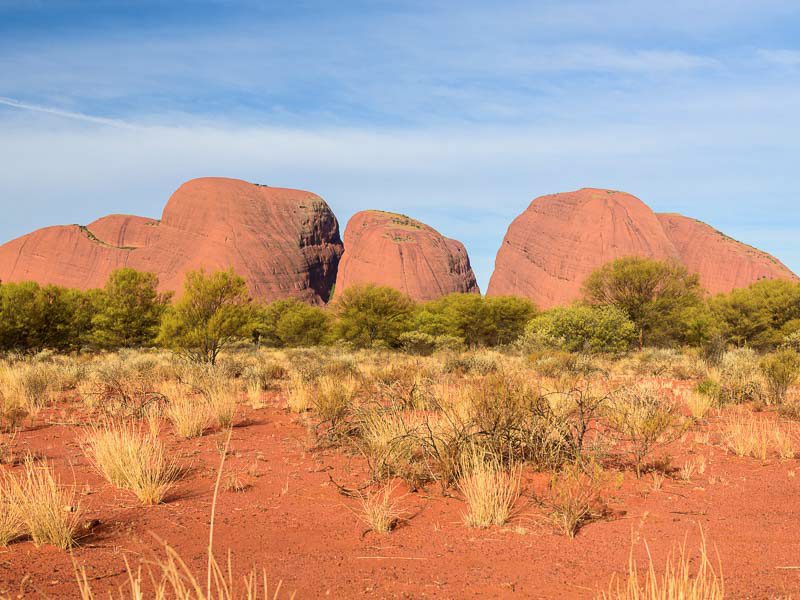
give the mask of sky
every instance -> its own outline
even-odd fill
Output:
[[[797,0],[540,0],[536,1],[234,0],[0,0],[0,243],[49,224],[87,223],[109,212],[158,217],[168,197],[183,181],[200,176],[226,176],[269,185],[310,190],[325,198],[344,227],[353,212],[373,208],[405,213],[464,243],[484,292],[507,226],[536,196],[588,186],[632,192],[658,212],[680,212],[707,222],[735,238],[774,254],[800,273],[800,4]]]

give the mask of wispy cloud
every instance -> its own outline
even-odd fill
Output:
[[[757,55],[767,62],[783,66],[800,67],[800,50],[782,49],[775,50],[760,50]]]
[[[78,112],[69,111],[58,108],[23,102],[10,98],[0,96],[0,105],[8,106],[18,109],[51,115],[79,121],[108,126],[126,129],[135,129],[134,125],[121,120],[94,116]]]

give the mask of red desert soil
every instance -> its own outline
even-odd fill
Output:
[[[399,214],[371,210],[357,213],[349,221],[344,233],[345,252],[340,263],[336,286],[337,293],[355,284],[373,283],[392,287],[401,291],[416,301],[429,301],[454,292],[480,293],[465,247],[460,242],[445,237],[428,225]]]
[[[235,572],[243,574],[253,567],[266,569],[271,584],[282,580],[284,591],[297,591],[297,597],[478,598],[496,597],[589,598],[607,587],[612,574],[623,575],[633,539],[639,560],[646,556],[642,541],[647,541],[658,569],[675,545],[685,540],[695,556],[702,526],[715,564],[718,551],[729,598],[784,598],[800,589],[800,538],[797,534],[797,500],[800,490],[796,460],[762,462],[732,456],[720,448],[693,442],[693,433],[678,447],[669,449],[677,466],[694,456],[705,456],[707,468],[690,482],[666,478],[660,491],[652,491],[650,477],[637,481],[628,473],[608,498],[615,517],[585,526],[574,540],[555,534],[531,496],[544,490],[546,475],[526,473],[519,513],[507,527],[484,530],[467,529],[460,519],[465,506],[455,493],[445,497],[437,484],[402,499],[409,521],[387,536],[368,533],[354,513],[358,502],[340,495],[328,475],[345,485],[364,481],[364,464],[336,450],[308,452],[306,428],[278,406],[280,400],[273,396],[267,409],[243,409],[233,433],[226,471],[248,486],[244,492],[222,491],[218,503],[215,548],[221,563],[230,549]],[[0,593],[61,598],[77,597],[72,559],[85,568],[97,598],[126,584],[124,557],[133,565],[162,557],[158,538],[174,546],[204,582],[208,528],[213,486],[225,433],[217,432],[195,440],[181,440],[163,433],[175,457],[192,469],[163,506],[141,507],[132,495],[114,488],[95,473],[79,449],[80,427],[44,424],[17,436],[18,455],[29,450],[49,459],[65,482],[77,481],[89,518],[100,522],[71,554],[51,547],[35,548],[31,542],[15,543],[0,553]],[[54,422],[74,415],[74,404],[64,403],[48,417]]]
[[[232,268],[247,281],[251,293],[256,299],[269,300],[291,297],[314,303],[326,302],[336,277],[338,263],[343,250],[336,218],[324,200],[311,192],[263,186],[227,178],[200,178],[185,183],[170,197],[160,220],[126,215],[109,215],[83,227],[77,225],[57,226],[40,229],[0,246],[0,281],[32,281],[80,289],[103,287],[112,270],[125,266],[158,274],[161,289],[180,292],[186,272],[202,268],[212,271]]]
[[[703,287],[713,294],[747,286],[761,279],[787,279],[796,281],[797,277],[777,259],[766,253],[736,241],[701,222],[676,214],[658,215],[639,199],[627,193],[610,190],[586,188],[573,192],[554,194],[536,198],[511,224],[496,257],[495,267],[487,291],[488,295],[517,295],[529,297],[542,309],[569,303],[581,297],[581,288],[588,275],[607,262],[626,256],[638,256],[661,260],[677,260],[699,276]]]

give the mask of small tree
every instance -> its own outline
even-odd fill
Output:
[[[669,342],[680,338],[682,334],[682,323],[681,314],[690,307],[700,304],[702,292],[697,275],[689,273],[683,265],[635,257],[625,257],[608,263],[590,275],[584,283],[584,295],[587,302],[593,305],[612,305],[625,312],[637,328],[640,348],[646,341]]]
[[[336,332],[339,337],[359,347],[369,347],[382,344],[393,347],[398,345],[399,336],[409,330],[414,309],[414,304],[412,300],[393,288],[377,286],[373,284],[348,287],[336,300],[335,309],[337,317]]]
[[[130,268],[122,268],[111,273],[104,289],[97,299],[97,311],[92,320],[93,329],[92,338],[98,345],[111,348],[144,346],[153,344],[157,337],[161,319],[171,298],[171,294],[161,294],[157,291],[158,277],[152,273],[139,272]]]
[[[166,346],[185,353],[196,361],[214,364],[220,352],[233,341],[246,335],[247,327],[251,320],[251,305],[244,279],[229,271],[222,271],[209,275],[202,270],[187,273],[182,298],[165,313],[157,341]]]

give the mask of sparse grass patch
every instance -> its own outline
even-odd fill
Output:
[[[307,411],[311,404],[311,396],[308,383],[299,375],[293,374],[290,378],[286,388],[287,407],[291,412],[298,413],[302,413]]]
[[[598,600],[722,600],[725,596],[724,580],[720,570],[718,574],[708,557],[705,539],[703,539],[698,560],[693,561],[687,553],[685,544],[680,546],[679,554],[669,555],[662,574],[658,574],[648,547],[648,563],[643,575],[631,552],[627,576],[622,582],[613,580],[608,592],[600,593]],[[694,573],[692,567],[695,562],[698,564]]]

